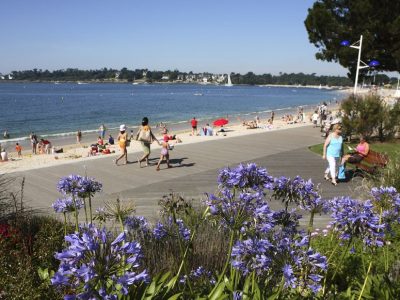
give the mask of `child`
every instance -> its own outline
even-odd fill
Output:
[[[157,166],[156,170],[158,171],[161,169],[159,168],[161,163],[165,158],[167,165],[168,166],[166,167],[171,168],[170,164],[169,163],[169,146],[168,142],[164,140],[161,145],[162,145],[160,159],[157,165]]]
[[[18,144],[20,143],[16,143],[16,147],[15,148],[19,158],[22,158],[22,147]]]

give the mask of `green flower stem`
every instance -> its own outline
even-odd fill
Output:
[[[77,233],[79,231],[78,218],[78,212],[75,198],[73,195],[72,200],[73,198],[74,208],[75,224],[75,229]]]
[[[122,233],[124,230],[124,224],[120,213],[118,213],[118,218],[121,228]]]
[[[188,254],[190,246],[192,243],[197,231],[197,229],[195,228],[192,233],[189,241],[183,254],[182,260],[178,270],[178,272],[175,278],[179,278],[180,273],[181,273],[184,266],[184,263]],[[206,217],[209,211],[209,207],[207,207],[204,212],[202,216],[202,219],[203,221]],[[177,280],[175,280],[170,289],[172,289],[175,287],[176,281]]]
[[[311,242],[311,234],[313,227],[313,222],[315,213],[313,209],[311,212],[308,228],[308,248],[310,248]]]
[[[84,209],[85,215],[86,224],[88,224],[88,218],[87,211],[86,202],[86,198],[83,198],[84,205]]]
[[[337,243],[335,247],[327,260],[327,265],[331,259],[336,251],[340,244],[341,243]],[[322,291],[322,295],[325,295],[326,284],[327,278],[327,273],[324,279],[324,282]],[[346,250],[343,254],[341,260],[340,258],[340,263],[344,257],[344,253],[345,255],[350,245],[351,241],[351,239],[350,239],[348,244],[346,248]],[[337,271],[337,267],[335,271],[335,272],[332,278],[332,281],[336,275]],[[333,234],[332,235],[333,237]]]
[[[66,213],[65,212],[63,213],[64,217],[64,236],[68,235],[67,234],[67,227],[66,229],[67,225]]]
[[[89,192],[89,198],[88,196],[89,200],[89,208],[90,218],[90,222],[91,224],[93,220],[92,211],[91,196]]]
[[[255,289],[255,282],[256,284],[255,275],[255,271],[253,271],[252,274],[252,282],[251,295],[254,295]]]
[[[173,211],[173,220],[175,224],[177,237],[178,237],[178,243],[182,259],[182,265],[186,275],[188,279],[187,281],[189,288],[190,292],[193,293],[192,288],[190,281],[189,274],[187,267],[186,260],[186,256],[185,254],[187,253],[188,247],[185,248],[185,251],[183,247],[177,222],[176,213],[174,209]],[[190,243],[187,244],[190,245]]]
[[[369,265],[365,279],[363,285],[361,292],[358,298],[358,300],[360,300],[361,299],[365,288],[367,283],[367,281],[369,274],[370,271],[372,266],[372,259],[369,264]]]
[[[343,261],[345,256],[346,256],[351,244],[352,240],[353,239],[350,239],[347,245],[345,250],[342,255],[336,268],[335,267],[335,271],[332,277],[332,279],[333,281],[336,276],[338,270],[338,266],[340,266],[341,265]]]
[[[389,269],[389,248],[388,250],[389,245],[386,243],[384,244],[386,244],[384,248],[385,258],[385,272],[387,273]]]
[[[208,297],[212,297],[211,296],[217,288],[218,286],[221,282],[225,274],[229,264],[231,256],[233,243],[235,235],[235,231],[233,230],[231,230],[231,232],[229,244],[227,258],[223,269],[221,273],[218,278],[218,280],[213,289],[208,296]]]

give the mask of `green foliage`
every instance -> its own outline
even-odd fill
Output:
[[[18,218],[16,222],[13,220],[8,224],[14,233],[11,237],[0,237],[0,290],[7,299],[56,299],[60,297],[57,292],[50,284],[48,278],[45,280],[45,269],[50,270],[55,270],[59,264],[54,258],[54,253],[63,247],[63,224],[52,218],[25,214],[23,218]]]
[[[56,70],[51,72],[47,70],[43,71],[38,69],[21,71],[13,71],[12,74],[15,80],[44,81],[112,81],[132,82],[139,80],[144,80],[147,82],[159,82],[164,75],[169,76],[169,81],[173,81],[177,80],[179,75],[186,79],[188,75],[193,75],[193,71],[188,73],[177,70],[157,71],[158,70],[150,71],[143,69],[130,70],[124,67],[120,70],[103,68],[99,70],[82,70],[69,68],[64,70]],[[278,75],[264,74],[258,75],[251,72],[245,74],[231,73],[231,79],[234,84],[265,85],[265,84],[288,85],[302,85],[300,86],[313,85],[342,86],[348,86],[352,84],[348,78],[340,76],[318,76],[314,73],[310,74],[298,73],[282,73]],[[211,81],[211,73],[196,74],[198,80],[205,76]],[[146,75],[145,79],[143,76],[144,72]],[[118,73],[118,78],[115,77]]]
[[[343,129],[346,136],[357,135],[361,134],[370,137],[374,135],[378,136],[380,141],[393,137],[399,130],[400,124],[399,103],[397,103],[392,107],[387,104],[377,95],[372,94],[363,97],[359,96],[351,96],[342,102],[341,107],[345,114],[343,118]]]
[[[380,171],[379,176],[368,177],[365,183],[368,189],[375,186],[391,186],[395,187],[400,192],[400,171],[399,173],[400,167],[400,144],[397,144],[397,150],[394,155],[391,155],[389,161],[388,165]]]
[[[363,34],[362,59],[367,62],[373,59],[377,59],[381,64],[378,70],[389,71],[398,71],[400,68],[400,40],[397,38],[400,34],[400,1],[384,0],[379,1],[373,0],[361,0],[343,1],[321,0],[315,2],[309,10],[305,23],[310,42],[314,44],[319,50],[316,55],[317,59],[338,62],[344,67],[349,69],[349,77],[354,78],[357,64],[357,51],[349,47],[343,47],[339,44],[345,39],[353,43],[359,40]]]

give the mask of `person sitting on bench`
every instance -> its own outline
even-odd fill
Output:
[[[360,141],[355,150],[355,152],[348,154],[343,156],[342,161],[342,165],[346,163],[346,162],[353,163],[359,163],[368,155],[369,151],[369,145],[366,140],[365,136],[361,135],[360,137]]]

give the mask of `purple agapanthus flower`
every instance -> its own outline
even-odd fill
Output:
[[[56,253],[55,258],[61,262],[58,270],[51,279],[53,285],[65,287],[76,292],[73,294],[69,293],[69,296],[74,296],[78,299],[87,299],[96,298],[99,293],[105,299],[114,299],[120,293],[127,295],[131,285],[142,282],[146,282],[150,279],[146,270],[142,271],[138,271],[140,267],[140,260],[142,256],[140,244],[128,241],[125,232],[121,233],[117,238],[113,239],[111,233],[107,232],[105,228],[101,229],[92,224],[85,227],[81,227],[79,232],[68,235],[64,238],[69,246],[60,253]]]
[[[198,282],[203,283],[205,282],[211,284],[211,285],[216,283],[216,280],[211,271],[206,270],[203,266],[201,266],[196,269],[192,270],[189,275],[190,276],[185,275],[180,279],[180,283],[186,283],[187,278],[190,278],[191,282]]]
[[[72,212],[76,210],[80,210],[84,205],[84,203],[82,199],[78,198],[66,197],[68,198],[60,198],[55,201],[52,205],[53,208],[55,212],[60,213],[67,213]]]
[[[61,178],[58,183],[57,186],[58,191],[62,193],[63,194],[67,194],[78,195],[78,193],[83,192],[83,190],[81,184],[82,177],[79,175],[71,174],[71,175],[64,177]]]
[[[87,197],[92,196],[96,193],[101,191],[102,189],[102,184],[94,179],[95,178],[85,177],[81,177],[80,180],[79,184],[80,186],[79,196],[83,197]]]
[[[129,216],[124,220],[124,224],[127,230],[130,231],[130,230],[137,231],[145,233],[147,233],[150,231],[149,224],[146,218],[142,216]]]
[[[352,238],[359,238],[363,240],[364,244],[371,246],[377,246],[379,247],[383,245],[385,223],[381,223],[379,215],[374,212],[374,207],[370,201],[366,201],[364,202],[352,199],[348,197],[334,198],[330,203],[332,214],[334,221],[330,222],[335,231],[339,233],[341,239],[348,240]]]
[[[190,240],[191,231],[185,225],[183,221],[184,220],[178,219],[176,221],[177,223],[180,236],[183,240],[188,241]]]
[[[294,275],[293,269],[291,265],[287,264],[285,264],[282,269],[282,272],[284,277],[285,283],[284,282],[285,287],[297,288],[296,287],[296,283],[297,279]]]
[[[154,237],[158,240],[160,240],[167,236],[167,230],[165,228],[164,224],[160,222],[157,222],[156,226],[154,227],[153,232]]]
[[[301,236],[294,238],[282,232],[277,232],[264,239],[253,238],[236,242],[232,250],[232,267],[240,271],[245,275],[254,272],[261,277],[273,281],[283,277],[285,281],[285,288],[295,288],[299,286],[305,289],[309,289],[314,293],[320,289],[320,281],[322,277],[321,273],[324,273],[327,269],[327,262],[326,257],[310,249],[307,250],[308,244],[308,239],[307,235]],[[308,273],[304,274],[304,269],[308,269]]]
[[[276,200],[280,200],[284,203],[286,207],[291,204],[299,205],[301,209],[309,211],[316,213],[322,212],[326,212],[327,208],[325,204],[318,192],[317,188],[311,180],[305,180],[298,176],[292,179],[287,177],[281,176],[282,177],[275,178],[273,186],[271,190],[273,191],[273,196]]]
[[[259,167],[253,163],[246,164],[248,165],[241,164],[235,168],[225,168],[220,171],[218,178],[218,182],[220,187],[232,189],[234,188],[242,190],[247,190],[260,191],[273,182],[272,178],[264,168]]]

